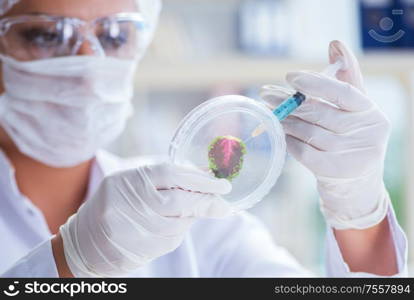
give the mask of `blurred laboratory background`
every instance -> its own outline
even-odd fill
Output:
[[[135,106],[136,111],[125,134],[110,148],[123,156],[152,155],[167,155],[170,141],[181,119],[193,108],[212,97],[229,94],[242,94],[259,100],[259,88],[265,84],[283,83],[286,72],[298,70],[322,70],[328,63],[327,51],[329,42],[335,39],[345,41],[358,55],[365,78],[368,93],[383,109],[392,121],[393,129],[387,157],[385,179],[400,221],[411,240],[410,257],[411,275],[414,275],[414,131],[414,51],[414,0],[305,0],[164,0],[164,9],[154,43],[137,72]],[[269,195],[251,211],[266,224],[277,243],[285,247],[305,266],[320,276],[324,275],[324,246],[325,224],[319,210],[317,190],[312,175],[292,158],[288,157],[282,176]]]

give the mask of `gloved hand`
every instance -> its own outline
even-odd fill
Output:
[[[335,41],[330,44],[330,62],[333,63],[341,57],[345,63],[344,68],[338,72],[335,79],[313,72],[295,72],[287,74],[287,82],[296,90],[308,96],[307,100],[289,117],[282,124],[287,135],[287,144],[289,153],[306,167],[315,175],[321,200],[321,209],[328,223],[336,229],[366,229],[379,223],[385,218],[389,205],[389,198],[384,185],[383,178],[384,160],[391,127],[386,117],[373,101],[368,98],[364,91],[362,77],[358,62],[352,53],[341,42]],[[263,88],[262,97],[273,110],[289,95],[285,89],[273,86]]]
[[[179,246],[192,223],[198,218],[210,217],[215,218],[225,217],[231,213],[230,205],[218,195],[229,193],[232,187],[227,180],[214,178],[210,175],[192,167],[180,166],[167,163],[150,166],[146,166],[115,174],[104,179],[94,196],[83,204],[77,214],[73,215],[60,229],[63,240],[65,257],[69,267],[75,277],[99,277],[122,276],[126,275],[154,259],[174,250]]]

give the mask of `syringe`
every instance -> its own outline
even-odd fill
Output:
[[[300,92],[296,92],[295,94],[284,101],[272,112],[281,122],[285,119],[294,111],[306,100],[306,96]],[[342,59],[338,59],[335,63],[330,65],[322,71],[322,75],[323,74],[330,77],[334,77],[337,73],[340,70],[344,67],[344,63]],[[253,131],[250,138],[254,138],[262,134],[267,130],[264,124],[262,124]]]

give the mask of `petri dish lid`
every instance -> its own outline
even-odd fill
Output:
[[[286,148],[285,135],[279,121],[265,105],[247,97],[235,95],[228,95],[215,98],[204,103],[192,110],[181,122],[170,144],[169,155],[173,163],[194,165],[201,169],[209,172],[217,178],[226,178],[230,180],[233,187],[232,192],[222,197],[230,203],[234,212],[250,208],[263,199],[269,192],[279,177],[286,158]],[[252,137],[252,133],[260,126],[263,133],[256,137]]]

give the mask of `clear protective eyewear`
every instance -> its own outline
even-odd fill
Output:
[[[7,17],[0,20],[0,53],[20,61],[28,61],[58,57],[78,55],[82,47],[88,47],[85,51],[90,55],[117,57],[123,59],[133,59],[143,54],[147,44],[148,32],[144,17],[139,13],[121,13],[110,16],[99,18],[89,22],[76,18],[46,15],[24,15]]]

